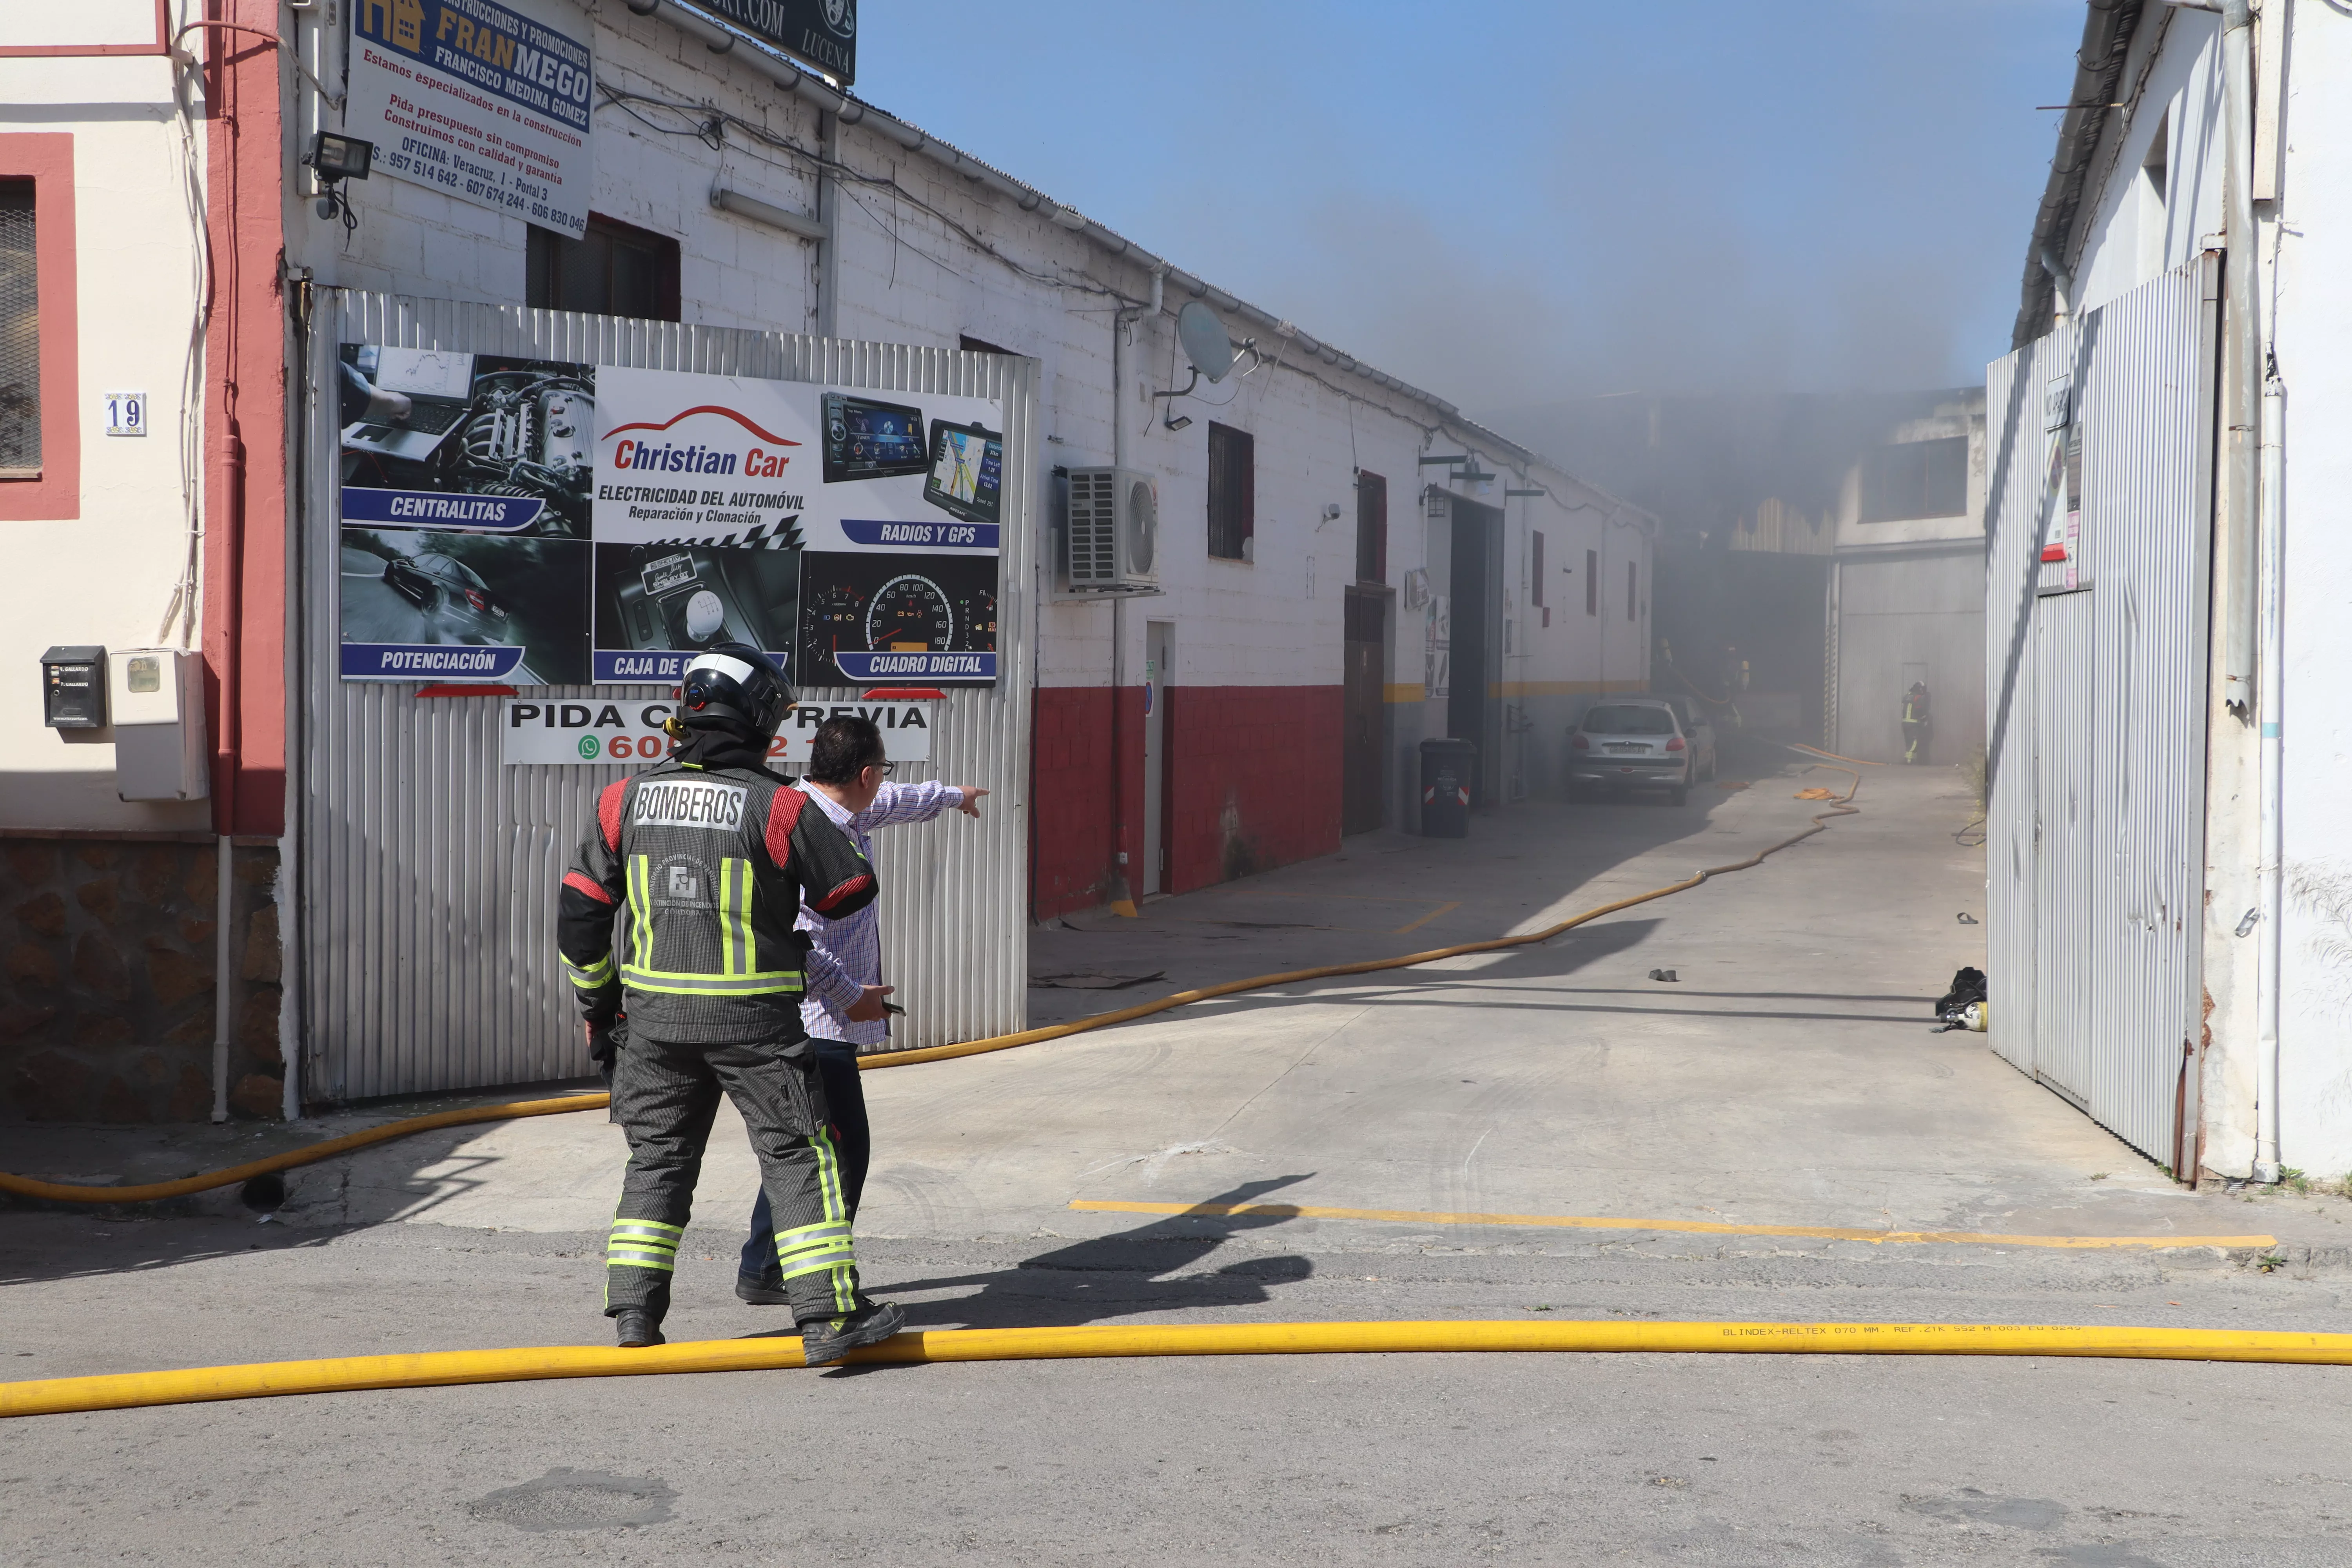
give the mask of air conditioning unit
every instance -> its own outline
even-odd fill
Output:
[[[1154,587],[1157,583],[1157,492],[1155,480],[1141,472],[1111,468],[1070,468],[1066,563],[1070,588],[1078,592],[1118,593]]]

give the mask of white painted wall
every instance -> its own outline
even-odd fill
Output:
[[[2279,374],[2286,387],[2284,511],[2284,861],[2281,1150],[2283,1163],[2329,1176],[2352,1171],[2352,15],[2315,0],[2294,4],[2284,112],[2286,151],[2276,215],[2275,329]]]
[[[2284,432],[2284,910],[2281,1007],[2281,1162],[2329,1177],[2352,1172],[2352,814],[2346,805],[2352,760],[2352,16],[2324,0],[2269,0],[2257,40],[2268,50],[2285,28],[2283,158],[2277,202],[2259,205],[2262,308],[2287,396]],[[2167,8],[2151,12],[2126,70],[2126,84],[2145,75],[2144,100],[2102,158],[2078,268],[2082,308],[2093,309],[2220,239],[2222,219],[2223,129],[2218,17]],[[2206,1080],[2208,1168],[2242,1173],[2253,1161],[2255,1072],[2248,1003]],[[2168,115],[2169,211],[2154,214],[2138,174],[2160,115]],[[2238,954],[2209,951],[2209,979]]]
[[[0,595],[0,826],[143,830],[205,830],[210,820],[206,804],[125,804],[114,795],[112,731],[56,731],[44,727],[37,658],[52,644],[153,647],[187,555],[194,491],[183,489],[183,458],[192,482],[200,475],[196,447],[182,447],[198,282],[201,205],[205,125],[176,117],[168,62],[155,57],[0,58],[0,132],[72,132],[75,136],[75,205],[81,495],[79,519],[0,521],[0,548],[9,563]],[[105,42],[129,26],[110,0],[88,35],[24,30],[34,6],[0,23],[0,42]],[[99,399],[107,391],[146,392],[152,433],[143,438],[108,438]],[[153,9],[150,4],[132,40],[152,37]]]

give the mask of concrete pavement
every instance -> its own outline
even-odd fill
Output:
[[[1951,839],[1969,811],[1945,770],[1869,772],[1855,816],[1755,869],[1614,916],[1541,947],[1292,986],[998,1055],[868,1073],[879,1154],[860,1228],[869,1278],[928,1327],[1076,1322],[1558,1316],[2126,1322],[2342,1329],[2343,1200],[2189,1193],[1963,1034],[1931,1034],[1927,1004],[1981,948],[1981,865]],[[1461,1563],[2343,1562],[2352,1372],[2164,1363],[1465,1356],[977,1366],[481,1387],[47,1418],[0,1426],[0,1553],[30,1562],[614,1562],[644,1553],[887,1561]],[[0,1214],[1,1351],[21,1376],[380,1351],[600,1341],[596,1279],[620,1156],[617,1132],[586,1114],[453,1131],[299,1173],[278,1219]],[[1091,1010],[1181,984],[1525,930],[1782,838],[1822,807],[1789,797],[1810,779],[1770,774],[1689,805],[1529,805],[1480,820],[1468,842],[1350,838],[1345,856],[1040,935],[1038,973],[1168,977],[1119,991],[1040,990],[1047,1005]],[[673,1337],[724,1337],[778,1326],[727,1293],[752,1168],[737,1130],[721,1124],[681,1268]],[[1812,1231],[2159,1237],[2277,1236],[2276,1245],[2060,1248],[2010,1242],[1870,1243]],[[152,1139],[44,1145],[45,1174],[194,1158]],[[1207,1204],[1370,1211],[1386,1217],[1159,1213]],[[1633,1230],[1449,1219],[1462,1214],[1654,1223]]]

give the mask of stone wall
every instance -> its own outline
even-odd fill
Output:
[[[40,836],[23,830],[0,830],[0,1121],[59,1121],[133,1123],[205,1121],[212,1108],[217,850],[215,841],[199,835],[158,838]],[[233,1115],[277,1118],[284,1070],[278,1045],[279,952],[275,891],[278,860],[274,842],[238,843],[234,860],[232,965],[236,972],[229,1074]]]

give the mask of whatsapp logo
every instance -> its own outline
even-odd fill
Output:
[[[594,761],[599,755],[603,746],[600,741],[594,734],[583,734],[578,742],[578,752],[583,760]]]

